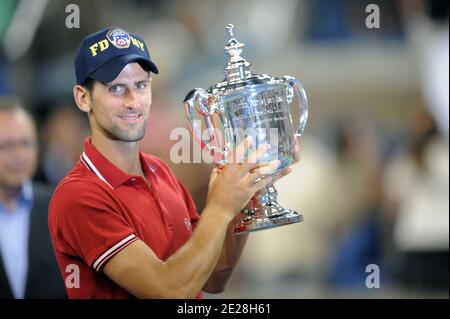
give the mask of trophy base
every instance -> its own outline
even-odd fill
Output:
[[[270,216],[270,214],[259,214],[249,215],[246,217],[235,226],[235,234],[243,234],[276,227],[295,223],[302,222],[304,217],[300,214],[292,210],[282,208],[282,211],[275,215]]]

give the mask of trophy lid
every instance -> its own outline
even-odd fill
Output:
[[[277,79],[267,74],[256,74],[251,72],[251,64],[241,56],[241,54],[245,45],[237,40],[234,35],[234,27],[231,23],[226,26],[228,37],[228,42],[223,51],[229,56],[229,60],[224,69],[225,79],[209,88],[207,92],[214,93],[219,91],[223,93],[243,90],[246,86],[256,84],[269,84],[274,83]]]
[[[251,68],[251,64],[239,55],[243,52],[243,50],[245,45],[237,40],[234,36],[234,25],[229,23],[226,27],[228,34],[229,39],[227,44],[224,49],[225,53],[229,55],[230,59],[226,65],[224,69],[225,76],[227,81],[229,82],[246,79],[252,77]]]

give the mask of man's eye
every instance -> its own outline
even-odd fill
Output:
[[[109,91],[115,94],[121,94],[125,91],[124,90],[123,86],[117,85],[114,86],[109,89]]]
[[[146,88],[147,86],[145,82],[141,82],[137,84],[137,88],[140,90],[142,90]]]

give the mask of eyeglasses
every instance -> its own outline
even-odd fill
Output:
[[[37,147],[37,143],[35,140],[27,139],[20,139],[22,140],[8,141],[0,141],[0,152],[10,152],[17,148],[30,149],[34,149]]]

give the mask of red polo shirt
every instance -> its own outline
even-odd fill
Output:
[[[146,243],[162,261],[167,259],[189,239],[199,218],[193,201],[188,191],[177,179],[163,161],[153,156],[140,153],[140,159],[143,170],[151,187],[139,176],[128,175],[114,165],[96,149],[89,138],[85,142],[85,150],[75,167],[58,185],[49,206],[49,226],[56,257],[66,284],[66,289],[70,298],[128,298],[132,296],[102,273],[101,269],[113,256],[133,242],[139,239]]]

